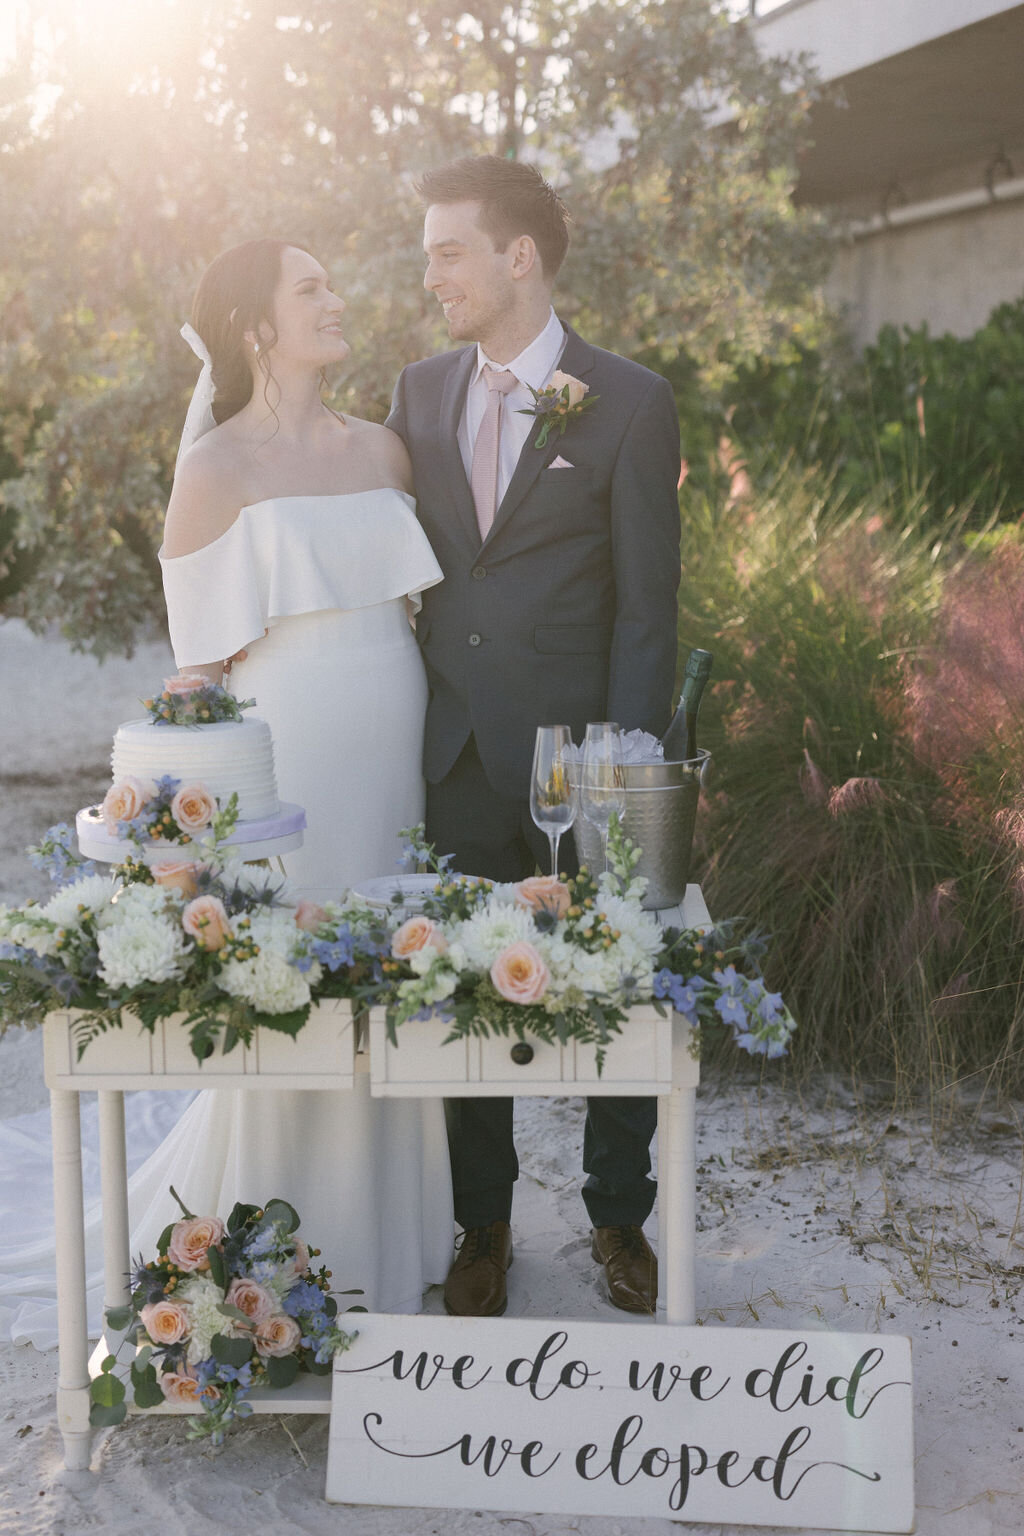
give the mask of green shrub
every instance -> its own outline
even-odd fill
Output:
[[[995,514],[1016,518],[1024,511],[1024,314],[1024,300],[997,306],[985,326],[971,337],[932,336],[926,326],[900,330],[887,325],[859,360],[840,349],[803,348],[791,364],[761,363],[744,370],[726,392],[723,417],[752,463],[778,465],[790,457],[803,466],[820,466],[847,494],[860,499],[880,491],[889,496],[923,495],[921,511],[936,527],[967,504],[975,525],[983,525]],[[698,438],[705,432],[704,423],[685,399],[681,405]]]

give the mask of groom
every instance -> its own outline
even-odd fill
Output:
[[[411,457],[420,518],[446,579],[425,593],[417,629],[430,683],[424,755],[428,837],[462,872],[515,882],[548,865],[547,843],[531,822],[528,800],[536,726],[562,722],[579,742],[589,720],[662,733],[670,717],[676,650],[676,592],[679,575],[679,430],[672,392],[665,380],[631,361],[591,346],[559,321],[550,303],[554,281],[568,246],[568,214],[558,195],[530,165],[485,156],[463,159],[424,175],[417,189],[425,206],[426,287],[444,308],[450,336],[463,347],[411,365],[399,377],[388,425],[403,438]],[[653,1312],[657,1293],[656,1260],[640,1229],[654,1203],[648,1148],[657,1118],[654,1099],[589,1098],[583,1156],[594,1259],[604,1265],[612,1303],[630,1312]],[[445,1285],[445,1307],[456,1315],[497,1315],[505,1311],[513,1182],[518,1177],[510,1099],[479,1098],[448,1103],[456,1218],[466,1233]],[[557,370],[571,378],[571,395],[594,402],[538,448],[541,421],[523,413]]]

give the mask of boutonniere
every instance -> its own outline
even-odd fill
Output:
[[[588,397],[590,387],[578,379],[557,369],[552,375],[550,384],[539,391],[527,384],[534,401],[533,407],[521,409],[518,413],[535,416],[541,423],[541,429],[534,442],[534,448],[543,449],[551,432],[563,435],[572,421],[594,404],[599,396]]]

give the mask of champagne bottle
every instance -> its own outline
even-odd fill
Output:
[[[697,757],[696,725],[702,695],[713,665],[713,653],[694,647],[687,658],[679,706],[662,740],[665,761],[691,760]]]

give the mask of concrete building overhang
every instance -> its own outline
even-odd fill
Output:
[[[807,203],[839,205],[860,215],[874,214],[922,192],[989,177],[990,184],[1024,175],[1024,91],[1020,82],[1024,57],[1024,4],[982,0],[854,0],[792,0],[755,23],[759,45],[770,54],[808,52],[839,99],[820,102],[812,113],[813,144],[801,162],[796,199]]]

